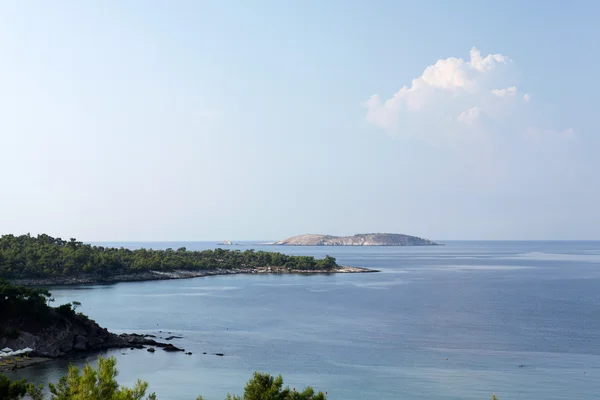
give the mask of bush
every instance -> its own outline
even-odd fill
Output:
[[[72,307],[71,303],[66,303],[56,308],[57,313],[61,315],[67,317],[76,315]]]
[[[25,380],[12,381],[8,378],[0,374],[0,399],[7,400],[19,399],[23,397],[27,392],[29,386]]]

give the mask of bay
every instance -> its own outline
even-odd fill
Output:
[[[194,355],[125,350],[107,352],[118,359],[120,383],[131,385],[139,378],[148,381],[160,399],[194,399],[199,393],[209,400],[223,399],[228,392],[240,393],[254,370],[282,374],[288,385],[299,388],[309,384],[328,393],[328,399],[490,399],[493,393],[502,399],[598,399],[600,384],[600,242],[445,242],[445,246],[425,247],[276,247],[250,243],[225,248],[279,251],[289,254],[337,257],[339,264],[380,269],[379,274],[293,275],[235,275],[176,280],[51,288],[57,304],[80,300],[82,311],[113,332],[149,333],[162,337],[175,335],[184,337],[172,341]],[[22,377],[41,383],[55,381],[66,372],[67,362],[58,361],[11,373],[13,377]],[[105,243],[101,245],[198,250],[217,247],[215,242]],[[75,364],[83,365],[87,360],[76,360]]]

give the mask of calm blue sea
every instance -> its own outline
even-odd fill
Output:
[[[254,370],[282,374],[289,385],[298,388],[309,384],[328,393],[331,400],[380,399],[490,399],[494,393],[502,400],[600,399],[600,242],[447,242],[441,247],[276,247],[247,244],[233,247],[241,250],[253,248],[316,256],[334,255],[341,264],[381,269],[381,273],[320,276],[222,276],[182,280],[52,288],[57,304],[77,300],[83,304],[81,310],[112,331],[184,336],[173,343],[193,352],[192,356],[135,350],[109,352],[118,358],[120,383],[132,385],[138,377],[148,381],[161,400],[192,399],[201,393],[209,400],[223,400],[227,392],[240,393]],[[66,371],[66,364],[59,362],[19,371],[18,376],[41,382],[54,381]],[[111,243],[118,246],[134,247],[206,249],[216,247],[215,243]],[[210,355],[219,352],[225,353],[225,357]]]

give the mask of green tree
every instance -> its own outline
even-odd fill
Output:
[[[148,384],[139,380],[133,389],[122,387],[116,382],[117,370],[115,357],[105,358],[99,357],[97,370],[88,365],[81,370],[76,367],[71,366],[67,375],[60,379],[58,385],[49,384],[51,395],[51,400],[142,400],[146,395]],[[273,378],[270,374],[255,372],[251,380],[247,382],[243,396],[227,395],[226,400],[326,400],[326,396],[321,392],[316,393],[310,386],[301,391],[291,390],[289,386],[284,388],[282,375]],[[42,386],[29,385],[25,380],[13,381],[0,374],[0,400],[22,400],[26,394],[32,400],[44,400]],[[146,396],[146,400],[158,400],[154,394]],[[198,396],[195,400],[203,400],[203,396]],[[494,394],[491,400],[498,400]]]
[[[325,400],[326,398],[322,392],[315,393],[311,387],[305,388],[302,392],[298,392],[287,387],[283,388],[283,379],[281,375],[274,377],[269,374],[263,373],[255,372],[252,379],[246,384],[243,396],[233,396],[228,393],[226,400]]]
[[[27,392],[29,385],[25,380],[20,380],[12,381],[4,375],[0,375],[0,399],[12,400],[21,399]]]
[[[59,381],[57,385],[49,384],[51,395],[51,400],[139,400],[143,399],[148,388],[148,383],[138,380],[134,388],[120,387],[116,380],[118,372],[116,366],[116,360],[114,357],[108,358],[99,357],[97,370],[90,365],[85,366],[81,372],[76,366],[71,366],[67,375],[62,377]],[[155,399],[155,395],[152,394],[146,398],[149,400]]]
[[[103,279],[119,274],[149,270],[163,270],[167,271],[176,269],[189,270],[225,269],[231,270],[275,266],[284,266],[290,270],[329,270],[337,266],[333,257],[327,257],[322,260],[317,260],[313,257],[301,256],[289,256],[277,253],[249,250],[244,251],[220,249],[200,251],[188,251],[184,246],[176,250],[131,249],[93,246],[79,242],[75,239],[68,241],[42,234],[35,237],[28,235],[17,236],[11,235],[0,236],[0,277],[12,279],[28,278],[48,278],[64,276],[92,276],[97,279]]]

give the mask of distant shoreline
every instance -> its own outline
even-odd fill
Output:
[[[274,245],[301,246],[401,246],[435,246],[440,245],[430,240],[405,234],[387,233],[364,233],[351,236],[338,236],[318,234],[305,234],[292,237],[272,243]]]
[[[220,269],[209,271],[177,270],[169,271],[144,271],[136,273],[126,274],[121,274],[108,277],[102,277],[94,275],[72,276],[63,277],[43,278],[9,279],[15,284],[29,286],[58,286],[73,285],[96,284],[107,284],[123,282],[135,282],[165,280],[186,279],[211,276],[251,274],[278,275],[325,275],[343,273],[367,273],[380,272],[379,270],[357,267],[344,266],[328,270],[293,270],[289,271],[282,268],[274,267],[247,268],[230,270],[226,269]]]

